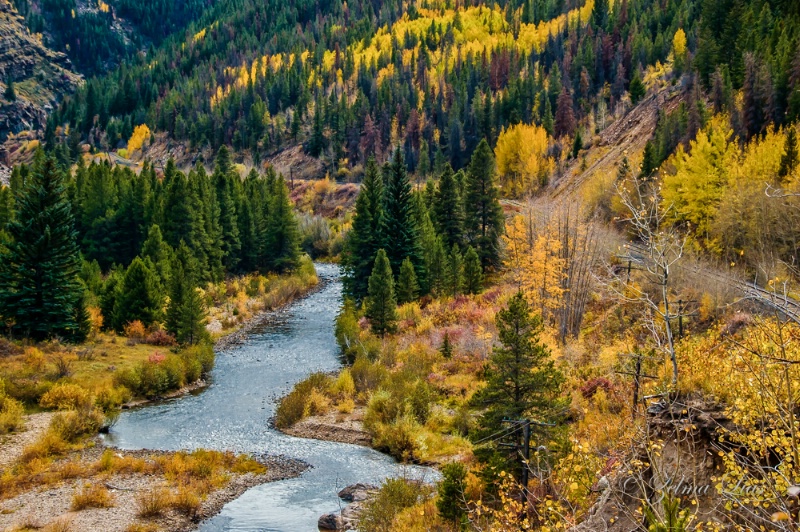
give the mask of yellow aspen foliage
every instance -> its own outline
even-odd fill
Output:
[[[136,151],[141,149],[146,139],[149,139],[151,132],[149,128],[146,124],[142,124],[135,127],[134,131],[128,141],[127,148],[128,154],[131,155]]]
[[[679,28],[676,32],[673,38],[672,45],[673,43],[673,52],[676,58],[683,57],[686,55],[687,44],[687,40],[686,35],[683,29]]]
[[[549,224],[537,225],[531,216],[527,217],[519,215],[507,224],[505,239],[507,256],[505,265],[509,271],[513,280],[526,295],[534,308],[538,308],[544,318],[552,318],[556,309],[560,308],[560,301],[565,291],[562,285],[565,275],[565,261],[561,256],[561,242],[557,236],[557,231]]]
[[[697,246],[716,251],[719,247],[710,232],[729,178],[729,169],[736,164],[737,150],[735,143],[731,142],[733,133],[729,125],[727,117],[721,115],[713,117],[692,143],[688,153],[680,146],[672,159],[675,171],[663,178],[662,197],[664,208],[669,214],[671,223],[688,224],[693,233]]]
[[[495,150],[495,155],[502,188],[506,196],[517,197],[535,190],[545,183],[554,166],[554,162],[546,154],[549,144],[548,134],[544,128],[536,125],[517,124],[501,131]]]

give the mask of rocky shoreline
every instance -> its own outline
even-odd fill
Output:
[[[297,437],[358,445],[367,447],[371,447],[372,440],[370,434],[363,428],[363,416],[365,409],[361,407],[348,414],[341,414],[332,412],[322,415],[305,417],[290,427],[280,430],[286,434]]]
[[[215,352],[224,351],[244,343],[249,335],[256,329],[268,323],[276,317],[287,312],[290,305],[320,290],[326,286],[328,281],[326,279],[318,277],[318,282],[296,297],[285,302],[281,305],[275,308],[259,312],[251,318],[242,323],[233,331],[216,339],[214,343],[214,348]]]
[[[170,508],[157,517],[146,519],[137,516],[137,496],[153,489],[169,487],[162,476],[131,471],[96,474],[87,478],[80,474],[53,484],[49,484],[0,500],[0,531],[25,527],[34,529],[63,526],[57,530],[103,530],[107,532],[124,532],[138,525],[153,525],[162,530],[185,532],[196,530],[198,523],[219,513],[225,504],[237,498],[250,488],[261,484],[293,478],[301,474],[310,467],[306,462],[288,457],[263,455],[253,457],[268,468],[264,474],[244,473],[231,473],[229,482],[224,486],[209,493],[196,513],[190,516]],[[173,453],[166,451],[141,450],[129,451],[105,446],[97,439],[84,448],[70,453],[58,461],[63,464],[70,463],[77,473],[98,461],[107,449],[111,449],[119,457],[150,460]],[[34,417],[42,414],[31,415],[28,429],[3,440],[3,454],[8,456],[0,470],[10,467],[19,451],[46,431],[48,425]],[[106,508],[88,508],[78,511],[72,509],[73,495],[88,483],[103,486],[109,491],[114,506]]]

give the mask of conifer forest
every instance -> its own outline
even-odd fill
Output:
[[[800,516],[800,1],[788,0],[0,0],[0,531],[88,532],[357,530],[366,532],[557,531],[583,532],[798,531]]]

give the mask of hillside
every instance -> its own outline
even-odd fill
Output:
[[[0,141],[4,141],[9,135],[28,130],[35,130],[43,128],[49,112],[53,110],[64,95],[73,91],[81,82],[80,76],[74,73],[67,57],[63,54],[52,51],[43,45],[40,39],[29,33],[22,19],[9,1],[3,0],[0,4],[0,76],[3,92],[0,98]],[[13,87],[9,91],[9,83]]]

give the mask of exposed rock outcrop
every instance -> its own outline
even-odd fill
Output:
[[[81,81],[81,77],[73,72],[69,60],[65,54],[48,49],[41,41],[39,36],[30,34],[22,17],[8,0],[0,0],[0,142],[5,141],[9,135],[22,131],[43,128],[47,114],[64,94],[73,91]],[[12,101],[6,98],[5,94],[8,82],[13,82],[16,99]]]

